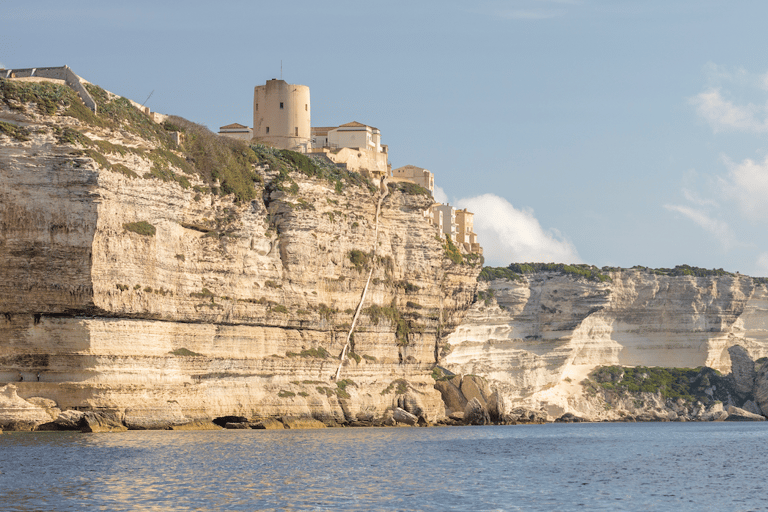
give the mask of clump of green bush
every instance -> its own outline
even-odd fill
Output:
[[[156,233],[156,229],[153,225],[146,221],[139,221],[137,222],[127,223],[123,224],[124,231],[132,232],[144,236],[154,236]]]

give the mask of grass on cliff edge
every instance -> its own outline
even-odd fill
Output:
[[[478,276],[478,280],[483,281],[490,281],[496,279],[521,280],[524,274],[529,274],[547,271],[584,278],[591,281],[596,281],[600,282],[611,281],[611,279],[608,275],[601,273],[598,267],[585,264],[576,264],[572,265],[551,263],[514,263],[506,267],[484,267]]]
[[[152,169],[144,178],[178,182],[184,189],[190,186],[188,179],[170,169],[175,168],[186,174],[197,175],[208,187],[197,192],[225,195],[232,194],[237,202],[250,201],[256,197],[263,181],[262,176],[254,169],[257,164],[265,165],[279,173],[271,187],[294,193],[298,192],[298,187],[288,174],[292,171],[330,182],[339,194],[345,184],[364,187],[374,192],[373,184],[361,175],[288,150],[278,150],[261,145],[252,146],[245,142],[214,134],[205,127],[176,116],[169,116],[163,124],[157,124],[125,98],[112,96],[101,87],[91,84],[84,84],[97,104],[97,114],[87,108],[72,89],[56,82],[22,82],[0,79],[0,100],[13,110],[25,110],[30,106],[43,116],[66,116],[74,118],[86,125],[116,131],[126,131],[151,142],[156,147],[149,151],[137,151],[152,161]],[[90,139],[74,128],[66,127],[59,135],[59,142],[87,148],[83,155],[93,158],[104,169],[112,168],[103,154],[136,150]],[[20,139],[26,135],[8,126],[3,132]],[[176,145],[170,132],[182,132],[184,136],[181,146]],[[116,170],[125,173],[122,168]]]
[[[635,270],[661,276],[669,276],[678,277],[682,276],[703,277],[736,276],[736,274],[720,269],[709,269],[692,266],[686,264],[678,265],[673,268],[652,268],[641,266],[635,266],[629,269],[605,266],[601,268],[592,265],[580,264],[571,265],[550,263],[514,263],[506,267],[484,267],[477,280],[488,281],[498,279],[521,280],[524,274],[546,271],[557,272],[568,275],[580,276],[589,280],[603,282],[613,280],[605,273]],[[764,277],[750,278],[756,282],[768,284],[768,278]]]

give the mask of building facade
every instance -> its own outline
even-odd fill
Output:
[[[311,147],[311,126],[310,91],[308,86],[289,84],[283,80],[271,79],[264,85],[254,87],[253,122],[253,140],[268,143],[280,149],[288,149],[306,153]]]
[[[434,194],[434,189],[435,185],[434,180],[434,174],[427,170],[413,165],[408,165],[392,170],[391,176],[396,181],[406,181],[415,183],[425,188]]]
[[[348,170],[355,171],[367,171],[371,173],[370,177],[379,179],[387,175],[389,171],[388,154],[388,147],[381,144],[381,132],[376,128],[355,121],[335,127],[312,127],[312,153],[323,154],[334,163],[345,165]]]
[[[241,140],[250,141],[253,137],[253,132],[251,128],[241,125],[237,123],[233,123],[225,126],[220,127],[218,134],[228,137]]]

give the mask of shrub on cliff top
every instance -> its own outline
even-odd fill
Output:
[[[528,274],[547,271],[586,278],[587,280],[603,282],[612,280],[608,275],[602,274],[598,268],[594,266],[583,264],[575,264],[571,265],[559,263],[512,263],[506,268],[511,271],[510,278],[503,274],[502,277],[512,279],[511,275],[520,274]],[[486,278],[501,273],[495,270],[492,270],[485,274],[484,280],[491,280]]]

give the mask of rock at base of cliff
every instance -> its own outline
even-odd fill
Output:
[[[280,421],[276,419],[272,418],[267,418],[251,422],[251,429],[268,430],[282,430],[286,428],[284,424]]]
[[[733,406],[729,406],[727,412],[728,415],[725,421],[765,421],[765,417],[750,412],[740,408]]]
[[[753,389],[756,375],[755,368],[755,363],[749,355],[748,351],[739,345],[735,345],[728,348],[728,352],[731,360],[731,374],[733,378],[737,392],[743,394],[751,393]]]
[[[487,425],[491,423],[487,408],[481,403],[477,397],[473,397],[467,404],[464,411],[464,420],[467,425]]]
[[[414,415],[398,407],[393,410],[393,418],[397,423],[401,423],[413,426],[418,423],[418,418]]]
[[[467,400],[461,392],[460,389],[449,380],[445,380],[441,381],[437,381],[434,386],[441,394],[444,403],[446,408],[447,409],[452,412],[462,412],[467,404]]]
[[[283,417],[282,420],[283,425],[288,429],[313,429],[326,428],[326,425],[320,421],[310,417]]]
[[[81,430],[80,422],[84,414],[82,411],[66,410],[59,414],[54,421],[41,424],[37,426],[36,431],[77,431]]]
[[[487,401],[491,394],[488,383],[483,378],[476,376],[464,376],[461,381],[461,385],[460,389],[467,401],[470,401],[475,398],[485,407],[487,407]]]
[[[181,424],[173,425],[168,426],[168,430],[221,430],[221,427],[220,427],[209,420],[195,420],[190,422]]]
[[[168,404],[160,404],[156,406],[134,407],[126,409],[124,423],[131,430],[167,430],[171,425],[187,423],[189,421],[183,414],[179,405],[175,403]]]
[[[248,422],[248,418],[241,416],[229,415],[231,416],[225,416],[214,418],[212,421],[214,424],[223,428],[224,428],[227,423],[241,423]]]
[[[47,402],[43,403],[44,407],[37,405],[18,396],[18,388],[12,384],[8,384],[0,388],[0,428],[7,430],[32,430],[38,425],[52,421],[55,417],[47,411],[51,409]],[[50,401],[54,406],[56,402]]]
[[[576,423],[585,422],[589,421],[584,418],[577,416],[569,412],[564,414],[555,420],[555,423]]]
[[[249,422],[235,422],[231,423],[226,423],[224,428],[232,430],[233,429],[240,429],[247,430],[251,429],[251,426]]]
[[[753,393],[754,399],[763,414],[768,416],[768,361],[764,361],[757,370]]]
[[[88,411],[83,414],[79,424],[81,431],[87,433],[114,432],[120,432],[128,430],[116,413],[99,411],[98,412]]]

